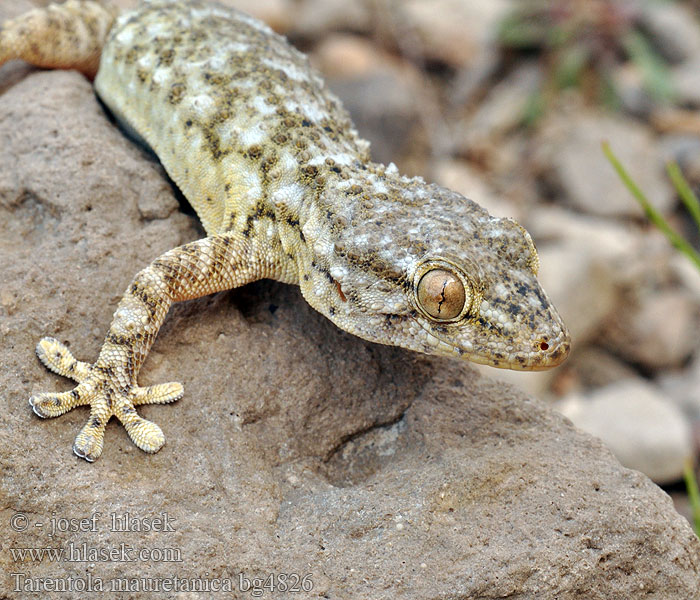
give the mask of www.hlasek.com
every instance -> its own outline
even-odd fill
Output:
[[[211,593],[236,591],[249,594],[253,597],[261,597],[268,593],[298,593],[313,591],[313,582],[311,574],[302,575],[295,573],[273,573],[259,577],[249,577],[241,573],[236,577],[209,578],[207,572],[204,577],[122,577],[110,579],[102,579],[89,573],[85,576],[45,577],[31,577],[24,573],[10,573],[15,592],[142,592],[156,593],[179,592],[207,592]]]
[[[77,544],[70,542],[64,546],[58,547],[9,547],[13,562],[17,563],[30,562],[38,563],[43,561],[52,562],[183,562],[181,549],[176,547],[154,548],[143,547],[137,548],[125,543],[112,546],[99,547],[91,546],[86,543]]]

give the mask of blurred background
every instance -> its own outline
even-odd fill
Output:
[[[665,164],[675,161],[692,188],[700,192],[700,2],[696,0],[228,0],[224,1],[263,19],[308,54],[353,116],[361,135],[371,141],[374,160],[396,163],[401,171],[445,185],[484,205],[493,215],[515,217],[533,236],[541,256],[540,279],[571,330],[574,350],[565,366],[545,373],[516,373],[483,368],[483,374],[510,382],[552,405],[583,429],[603,439],[624,465],[642,471],[670,493],[680,513],[691,516],[682,470],[700,449],[700,270],[652,225],[602,153],[601,142],[606,141],[658,211],[697,249],[700,233],[669,179]],[[9,12],[19,14],[34,2],[19,0]],[[127,8],[133,0],[114,2]]]

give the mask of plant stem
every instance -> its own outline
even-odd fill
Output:
[[[677,163],[670,161],[667,165],[667,171],[681,199],[697,225],[700,230],[700,202],[695,194],[692,190],[683,176]]]
[[[685,463],[684,468],[684,478],[689,499],[691,508],[694,527],[696,534],[700,538],[700,491],[698,488],[698,483],[694,472],[692,460],[688,459]]]
[[[673,229],[659,212],[652,205],[641,190],[635,183],[612,151],[608,142],[603,142],[602,147],[603,151],[620,178],[631,193],[642,207],[649,220],[657,226],[672,244],[675,247],[686,255],[695,265],[700,271],[700,254],[679,234]],[[676,189],[682,197],[681,190]]]

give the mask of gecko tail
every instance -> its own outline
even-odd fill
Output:
[[[95,77],[99,66],[101,51],[118,11],[96,0],[69,0],[62,4],[52,4],[45,8],[37,8],[0,25],[0,65],[12,59],[21,59],[39,67],[57,69],[76,69],[91,79]]]

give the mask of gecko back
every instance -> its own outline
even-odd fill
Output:
[[[97,93],[118,119],[150,146],[198,214],[208,234],[231,230],[246,231],[266,212],[275,213],[275,193],[296,187],[306,196],[310,170],[318,157],[332,157],[341,164],[369,160],[367,142],[359,139],[347,113],[305,57],[263,23],[233,9],[196,1],[188,3],[154,0],[119,18],[110,32],[95,83]]]

